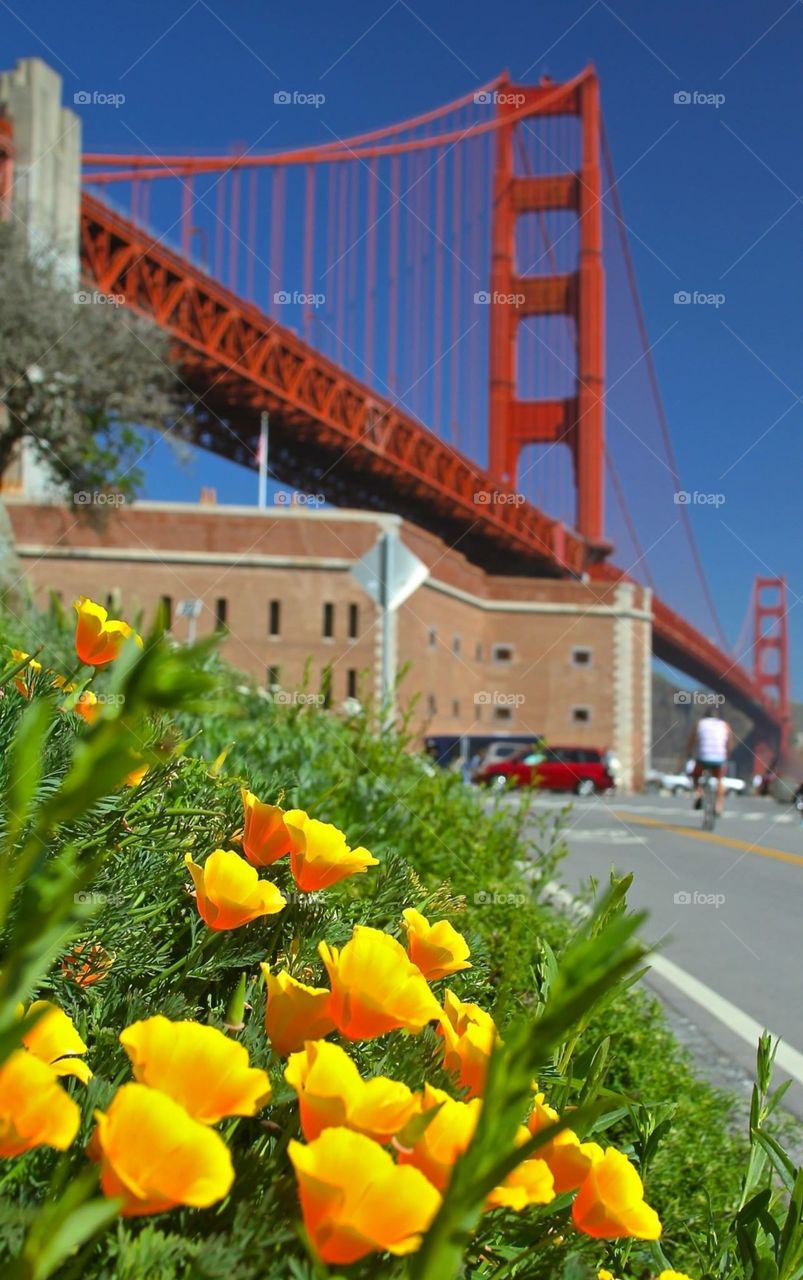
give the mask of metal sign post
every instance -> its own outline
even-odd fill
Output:
[[[261,413],[259,442],[257,452],[257,458],[259,475],[258,484],[258,505],[259,509],[265,509],[267,504],[268,449],[269,445],[268,434],[269,416],[266,410]]]
[[[176,615],[182,617],[186,617],[188,621],[187,634],[187,642],[189,646],[194,643],[196,636],[196,622],[202,611],[204,602],[200,599],[179,600],[176,607]]]
[[[382,712],[382,727],[391,727],[395,719],[395,693],[397,609],[427,578],[429,571],[426,565],[401,542],[396,529],[389,529],[382,533],[376,543],[351,570],[352,576],[377,605],[380,612],[380,637],[377,690]]]

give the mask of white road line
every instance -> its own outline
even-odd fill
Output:
[[[767,1029],[727,999],[662,955],[650,955],[649,962],[651,969],[754,1049],[761,1034]],[[803,1085],[803,1055],[781,1039],[775,1059],[777,1065],[798,1083]],[[591,906],[578,900],[566,889],[551,881],[545,888],[547,895],[578,917],[587,918],[591,913]]]

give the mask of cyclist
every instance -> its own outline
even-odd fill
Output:
[[[725,789],[724,784],[725,767],[730,754],[732,732],[727,722],[721,718],[717,707],[711,706],[704,714],[689,739],[689,750],[694,759],[692,778],[695,784],[694,801],[694,809],[699,810],[703,804],[703,792],[700,775],[706,770],[717,779],[716,814],[722,816]]]

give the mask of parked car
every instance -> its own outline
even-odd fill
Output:
[[[477,773],[477,782],[498,788],[520,786],[535,786],[547,791],[572,792],[586,796],[613,789],[615,782],[603,761],[603,753],[597,749],[574,747],[554,747],[533,751],[529,749],[519,752],[507,761],[481,766]]]
[[[457,768],[472,761],[476,765],[489,749],[497,745],[521,751],[525,748],[534,749],[540,741],[539,735],[523,734],[514,735],[486,733],[484,734],[457,734],[428,736],[425,740],[425,752],[434,762],[444,768]]]
[[[511,760],[515,757],[532,751],[536,747],[536,743],[524,743],[520,740],[499,740],[489,744],[481,753],[472,772],[471,781],[475,782],[481,780],[480,775],[484,769],[490,768],[495,765]]]

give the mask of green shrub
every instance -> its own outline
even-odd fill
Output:
[[[656,1001],[630,985],[641,954],[620,886],[579,934],[544,901],[543,886],[556,877],[564,850],[559,822],[543,821],[533,843],[526,802],[493,806],[410,750],[403,730],[376,735],[367,714],[344,718],[304,704],[276,705],[231,672],[206,648],[177,650],[155,632],[140,655],[132,647],[92,684],[110,695],[96,724],[86,727],[53,691],[46,670],[34,677],[29,701],[16,694],[10,658],[0,703],[0,765],[10,908],[0,935],[0,1064],[19,1041],[18,1001],[51,998],[70,1014],[86,1045],[94,1077],[88,1086],[68,1086],[83,1110],[80,1138],[63,1156],[42,1148],[0,1165],[0,1252],[10,1276],[165,1277],[314,1278],[330,1274],[305,1248],[286,1143],[297,1134],[297,1102],[265,1040],[261,960],[321,984],[318,941],[341,946],[360,922],[400,937],[402,909],[412,905],[431,918],[448,918],[470,944],[472,968],[448,980],[451,990],[492,1012],[505,1040],[492,1062],[480,1125],[420,1253],[407,1260],[370,1257],[344,1270],[351,1276],[448,1280],[448,1276],[590,1277],[604,1264],[616,1275],[651,1275],[672,1262],[693,1272],[761,1276],[772,1245],[791,1278],[796,1224],[782,1247],[770,1230],[795,1184],[768,1128],[768,1063],[754,1105],[754,1130],[747,1175],[747,1146],[729,1131],[730,1100],[700,1081],[668,1031]],[[247,1006],[240,1041],[271,1076],[273,1099],[264,1117],[230,1120],[223,1129],[236,1166],[235,1194],[207,1210],[177,1209],[158,1219],[116,1219],[96,1189],[83,1152],[97,1108],[103,1110],[131,1069],[117,1037],[125,1026],[155,1012],[221,1026],[245,974]],[[595,1242],[566,1229],[566,1197],[525,1213],[478,1214],[485,1194],[529,1148],[510,1153],[536,1075],[551,1101],[583,1134],[627,1152],[646,1177],[648,1198],[665,1222],[663,1245]],[[289,901],[281,914],[213,935],[198,916],[183,859],[230,847],[242,825],[242,785],[266,801],[306,809],[373,851],[381,865],[317,895],[297,894],[284,861],[269,870]],[[394,1033],[350,1047],[362,1072],[455,1090],[431,1028],[416,1036]],[[5,622],[6,643],[36,649],[43,665],[67,673],[75,663],[65,622],[55,607],[47,617]],[[109,965],[92,985],[78,986],[63,962],[75,946],[99,946]],[[150,765],[139,786],[125,785],[126,775],[139,759]]]

